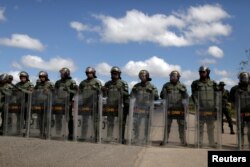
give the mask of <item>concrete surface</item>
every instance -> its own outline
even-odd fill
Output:
[[[96,144],[87,143],[55,141],[51,140],[52,141],[31,138],[7,137],[0,137],[0,167],[12,167],[21,166],[30,167],[28,166],[37,167],[35,166],[44,167],[52,167],[56,166],[65,167],[71,166],[78,167],[120,167],[129,167],[133,166],[138,167],[159,167],[163,166],[174,167],[180,166],[191,167],[200,167],[207,166],[207,149],[198,149],[172,148],[150,147],[144,147],[120,145]]]

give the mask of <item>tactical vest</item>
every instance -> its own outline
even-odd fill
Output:
[[[145,84],[147,85],[143,85],[140,83],[136,84],[132,90],[132,95],[135,96],[136,100],[136,103],[141,106],[145,105],[146,106],[152,105],[151,104],[154,99],[153,96],[154,98],[154,86],[152,85],[148,82],[148,83]]]
[[[54,86],[51,82],[47,81],[44,83],[37,83],[35,87],[35,89],[43,90],[47,89],[45,90],[51,90],[55,87]]]
[[[240,108],[241,116],[242,116],[244,120],[249,121],[250,121],[250,86],[249,84],[246,90],[244,90],[239,87],[237,89],[238,98],[241,98],[239,99],[240,101]]]
[[[197,98],[200,111],[214,111],[215,107],[215,86],[213,81],[209,80],[207,82],[203,82],[199,81],[197,84],[197,88],[196,93]]]
[[[184,111],[184,107],[182,101],[185,98],[186,94],[186,90],[185,86],[179,83],[178,83],[175,85],[174,85],[170,83],[168,83],[165,88],[165,96],[167,99],[169,110],[173,110]]]

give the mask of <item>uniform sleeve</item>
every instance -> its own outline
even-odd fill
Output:
[[[160,97],[161,99],[165,99],[165,94],[164,96],[165,88],[165,83],[162,88],[160,93]]]
[[[191,94],[192,92],[191,96],[194,103],[196,103],[197,99],[196,101],[197,97],[197,93],[196,95],[197,89],[197,82],[195,81],[193,81],[191,85]]]
[[[154,100],[158,100],[159,98],[158,91],[156,87],[154,85],[153,88]]]
[[[232,87],[230,91],[229,98],[229,99],[231,103],[235,103],[235,98],[236,90],[236,86],[234,87]]]

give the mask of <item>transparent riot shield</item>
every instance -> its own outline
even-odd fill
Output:
[[[237,124],[237,135],[238,149],[242,150],[249,149],[250,149],[250,93],[249,91],[247,92],[236,93],[236,106]]]
[[[222,112],[222,97],[221,92],[216,92],[212,89],[210,90],[201,90],[197,92],[196,113],[196,128],[195,143],[198,148],[204,147],[221,148],[221,124],[222,118],[221,120]]]
[[[186,124],[188,101],[187,97],[185,97],[178,91],[180,90],[174,91],[174,90],[170,92],[165,91],[165,95],[166,99],[164,104],[165,114],[164,119],[165,117],[165,122],[164,135],[162,145],[168,145],[168,146],[172,145],[176,145],[186,146],[187,144],[186,136],[187,132],[187,124]]]
[[[151,137],[150,139],[151,133],[150,135],[151,129],[151,125],[153,113],[154,106],[153,95],[152,93],[144,92],[146,91],[143,91],[139,92],[135,93],[137,94],[132,95],[130,102],[129,121],[129,128],[130,130],[128,131],[129,141],[128,143],[134,145],[150,145],[151,143]]]
[[[25,93],[21,92],[16,92],[10,95],[5,95],[4,111],[3,134],[7,136],[24,136],[26,132],[25,129],[25,122],[27,114],[25,114],[25,110],[27,109],[27,106],[25,106]]]
[[[61,90],[55,90],[52,95],[52,109],[51,116],[48,118],[51,118],[51,120],[49,120],[51,125],[49,130],[50,134],[49,137],[50,139],[65,140],[67,139],[68,131],[69,112],[69,106],[70,108],[69,99],[69,93],[65,91]]]
[[[29,126],[29,130],[27,136],[31,137],[46,138],[44,139],[48,138],[49,134],[50,121],[48,121],[52,119],[50,118],[51,114],[51,98],[52,96],[50,91],[40,90],[34,90],[31,95],[31,101],[29,118],[30,122]]]
[[[122,141],[122,122],[123,118],[122,99],[122,94],[119,90],[115,89],[109,89],[107,93],[107,97],[104,99],[102,111],[102,121],[101,142],[104,143],[121,143]]]
[[[100,121],[99,117],[98,106],[98,95],[96,90],[92,90],[86,89],[81,93],[77,96],[75,102],[78,104],[74,105],[77,107],[74,110],[75,114],[74,121],[76,125],[75,126],[75,140],[81,141],[98,142],[99,128]]]

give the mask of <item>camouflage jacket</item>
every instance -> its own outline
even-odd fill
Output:
[[[102,85],[100,81],[98,79],[94,78],[90,80],[86,79],[82,81],[79,85],[79,92],[82,92],[87,89],[90,90],[95,90],[99,93],[97,94],[101,93],[101,89]]]
[[[166,92],[166,93],[170,93],[172,91],[176,91],[182,95],[182,98],[187,98],[188,96],[186,87],[183,83],[182,85],[179,81],[175,84],[173,84],[170,82],[165,83],[162,88],[160,95],[161,98],[163,99],[167,98],[165,96],[165,90]]]
[[[15,85],[15,89],[16,89],[25,93],[31,93],[34,87],[34,85],[29,81],[25,82],[26,83],[19,82]]]
[[[148,81],[149,82],[144,83],[146,84],[140,82],[140,83],[135,84],[133,88],[132,89],[131,94],[135,94],[139,91],[141,91],[139,90],[145,91],[149,93],[152,93],[154,97],[154,100],[158,100],[159,98],[158,91],[156,87]]]
[[[234,87],[231,88],[229,96],[230,96],[230,102],[235,103],[236,93],[240,93],[238,94],[245,92],[250,92],[250,84],[249,84],[246,86],[244,86],[239,83],[239,84],[234,86]]]
[[[51,90],[51,92],[54,88],[54,84],[53,83],[49,81],[45,81],[44,83],[40,82],[37,82],[34,88],[34,89],[43,90]]]
[[[57,81],[56,80],[55,86],[55,90],[62,90],[68,92],[70,95],[70,100],[72,100],[74,95],[77,93],[78,88],[75,81],[70,78],[63,80],[61,79]]]
[[[231,105],[229,105],[229,101],[230,95],[228,90],[224,89],[224,91],[222,91],[222,106],[223,108],[227,108]]]
[[[118,81],[113,81],[111,80],[105,83],[104,87],[108,90],[106,91],[104,91],[103,94],[104,97],[108,95],[107,94],[110,89],[114,89],[114,88],[119,90],[120,91],[121,91],[123,97],[123,101],[124,105],[128,106],[129,102],[129,97],[128,86],[127,82],[120,79],[116,80]]]
[[[218,91],[218,87],[216,82],[212,80],[208,79],[206,81],[198,80],[193,81],[191,85],[192,97],[193,101],[196,103],[197,98],[198,100],[198,91],[201,91],[205,90],[209,93],[210,93],[210,96],[215,96],[211,94],[211,93],[215,93],[213,92]]]

